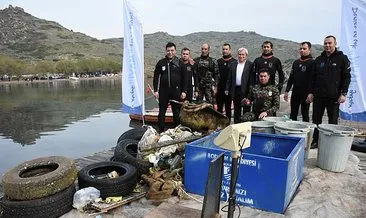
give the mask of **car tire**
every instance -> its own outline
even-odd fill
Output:
[[[6,195],[0,200],[0,204],[2,209],[1,217],[7,218],[20,217],[34,218],[43,217],[48,217],[53,218],[59,217],[73,209],[72,208],[73,200],[73,196],[75,192],[75,184],[73,184],[65,189],[52,195],[32,200],[23,200],[21,201],[9,199]]]
[[[85,167],[79,171],[78,176],[78,180],[79,188],[94,187],[100,191],[102,199],[103,198],[115,196],[125,196],[131,193],[134,189],[137,183],[137,172],[135,167],[129,164],[125,163],[114,162],[106,161],[107,162],[102,162],[91,164]],[[104,176],[113,171],[115,171],[120,175],[116,178],[99,178],[100,176]]]
[[[57,156],[51,156],[27,161],[13,168],[4,174],[2,181],[3,193],[10,198],[16,200],[30,200],[40,198],[54,194],[69,187],[77,179],[77,169],[74,160],[65,157]]]
[[[137,169],[138,179],[143,174],[147,174],[149,171],[150,167],[153,165],[149,162],[138,158],[137,156],[138,142],[137,140],[129,139],[124,139],[119,142],[114,151],[114,159],[115,161],[128,163],[136,167]]]
[[[365,153],[366,153],[366,141],[363,139],[354,139],[352,145],[351,150],[360,152]]]
[[[136,128],[128,130],[125,132],[118,138],[117,143],[118,144],[121,140],[128,139],[132,139],[140,141],[146,131],[147,131],[147,127],[143,127],[139,128]]]

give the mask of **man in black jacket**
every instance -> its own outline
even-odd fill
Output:
[[[186,73],[185,77],[187,80],[187,95],[185,100],[187,100],[191,102],[193,97],[193,79],[194,81],[194,85],[198,84],[197,83],[197,78],[194,67],[194,62],[190,54],[190,49],[189,49],[185,47],[185,48],[182,49],[181,54],[181,60],[183,61],[185,68]],[[186,82],[184,81],[183,81],[181,82]]]
[[[180,101],[186,99],[187,87],[187,81],[186,76],[185,67],[183,63],[176,55],[176,47],[174,43],[170,42],[166,44],[166,57],[158,61],[155,68],[153,80],[154,96],[159,99],[159,105],[158,126],[160,132],[164,131],[165,122],[165,114],[170,100],[175,100]],[[172,108],[174,124],[177,125],[179,124],[179,107],[173,103]]]
[[[301,42],[299,52],[301,57],[293,62],[292,68],[288,82],[287,81],[286,91],[284,95],[284,100],[288,103],[288,93],[293,85],[293,89],[290,102],[291,107],[290,120],[297,120],[298,111],[301,104],[302,121],[309,122],[309,108],[310,104],[306,101],[309,91],[309,87],[314,68],[314,61],[311,55],[311,42]]]
[[[252,62],[247,60],[248,50],[245,48],[238,48],[238,61],[232,62],[230,75],[227,81],[225,94],[227,95],[231,94],[234,104],[234,123],[240,123],[240,118],[243,114],[242,100],[248,95],[249,91],[249,80],[250,74],[252,67]],[[245,105],[244,113],[249,111]]]
[[[322,119],[325,109],[327,109],[328,119],[328,124],[338,124],[339,110],[339,104],[344,103],[345,102],[351,78],[350,70],[351,72],[350,61],[346,55],[336,49],[336,38],[331,35],[324,38],[324,50],[319,57],[315,59],[314,73],[310,87],[310,90],[307,99],[308,102],[313,102],[313,123],[317,124],[317,125],[322,123]],[[318,131],[316,130],[313,137],[312,148],[317,147],[318,135]]]
[[[232,98],[230,92],[227,96],[225,93],[227,82],[231,73],[231,63],[238,61],[232,57],[232,52],[231,45],[227,43],[225,43],[222,47],[222,58],[221,58],[217,60],[219,77],[218,75],[217,93],[216,96],[217,110],[218,112],[223,113],[223,108],[225,104],[225,114],[229,119],[230,121],[231,117],[231,106]],[[231,91],[230,89],[229,92]]]
[[[253,71],[251,77],[251,85],[254,85],[259,83],[259,71],[262,69],[268,69],[270,75],[270,79],[269,83],[272,85],[276,85],[279,90],[280,94],[282,89],[284,81],[284,75],[281,62],[277,57],[273,56],[273,43],[269,41],[265,41],[262,45],[262,55],[254,60],[253,65]],[[277,85],[275,83],[275,78],[276,72],[278,73],[279,81]]]

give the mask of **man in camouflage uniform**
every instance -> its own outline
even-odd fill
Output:
[[[243,99],[243,103],[247,105],[252,104],[253,107],[252,112],[247,112],[241,117],[241,121],[245,122],[248,121],[253,121],[262,119],[268,116],[274,116],[276,112],[280,106],[280,97],[278,88],[274,85],[271,85],[269,82],[270,77],[269,73],[267,69],[261,69],[259,75],[259,84],[256,85],[251,89],[247,98]]]
[[[209,57],[209,52],[210,46],[206,43],[201,46],[201,56],[194,59],[195,63],[195,70],[197,74],[197,79],[194,80],[198,82],[196,86],[196,93],[195,93],[197,101],[199,102],[203,100],[203,97],[205,97],[206,101],[210,103],[214,103],[213,100],[214,95],[216,95],[217,89],[216,82],[217,84],[219,74],[218,73],[218,68],[216,59]]]

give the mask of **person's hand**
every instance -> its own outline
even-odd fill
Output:
[[[288,92],[285,92],[284,97],[284,99],[287,103],[288,101]]]
[[[225,93],[226,97],[227,96],[229,95],[229,91],[226,90]]]
[[[309,93],[311,94],[308,94],[306,101],[306,102],[310,104],[311,103],[313,102],[313,94]]]
[[[339,104],[344,103],[345,103],[346,99],[346,96],[345,96],[341,94],[339,97],[338,102]]]
[[[154,95],[157,100],[159,97],[159,93],[158,92],[154,92]]]
[[[186,93],[184,92],[182,92],[180,98],[181,96],[181,98],[183,101],[186,97]]]
[[[267,112],[262,112],[259,116],[258,118],[260,119],[264,119],[263,118],[268,116]]]
[[[212,89],[213,91],[214,96],[216,96],[217,92],[217,87],[215,87]]]
[[[198,92],[194,92],[194,96],[197,97],[199,96]]]

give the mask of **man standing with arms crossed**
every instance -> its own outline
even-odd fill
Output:
[[[339,110],[339,105],[345,102],[351,78],[350,70],[351,72],[350,62],[348,58],[342,51],[338,51],[336,47],[337,43],[335,37],[331,35],[325,37],[324,42],[324,50],[319,57],[315,58],[314,72],[310,87],[309,93],[307,99],[308,102],[313,102],[313,123],[318,125],[322,123],[322,119],[325,109],[327,110],[328,120],[328,124],[338,124]],[[318,148],[318,141],[319,133],[317,129],[314,132],[313,142],[311,148]]]
[[[311,55],[311,42],[302,42],[300,45],[300,49],[299,51],[300,55],[299,59],[293,62],[292,68],[288,82],[287,81],[286,91],[284,95],[284,100],[288,103],[288,93],[293,85],[293,89],[290,102],[291,107],[290,120],[297,120],[298,111],[301,104],[301,108],[302,120],[305,122],[309,122],[309,108],[310,104],[306,101],[309,91],[309,87],[311,80],[311,76],[313,75],[314,65],[314,61]]]
[[[226,84],[230,76],[231,72],[231,65],[232,63],[238,61],[232,57],[232,52],[231,45],[227,43],[225,43],[222,47],[222,58],[218,59],[217,62],[218,66],[219,80],[217,86],[217,92],[216,96],[217,110],[218,112],[223,113],[223,108],[225,104],[225,113],[227,117],[231,120],[231,106],[232,98],[231,93],[225,94],[226,86]]]
[[[262,45],[262,56],[259,57],[254,60],[253,65],[253,75],[251,75],[252,80],[251,85],[254,85],[259,83],[259,74],[261,69],[268,69],[268,72],[270,76],[270,81],[268,82],[272,85],[276,85],[280,94],[282,89],[284,81],[284,75],[281,62],[277,57],[273,56],[273,43],[269,41],[265,41]],[[277,72],[279,77],[279,81],[277,85],[275,83],[276,72]]]
[[[163,132],[165,125],[165,114],[170,100],[175,100],[180,101],[186,99],[187,87],[187,82],[186,77],[185,67],[183,63],[176,55],[176,47],[174,43],[170,42],[166,44],[166,55],[163,59],[159,60],[155,67],[153,81],[154,94],[155,98],[159,99],[159,107],[158,124],[159,132]],[[172,108],[174,125],[179,125],[179,108],[177,104],[172,104]]]

